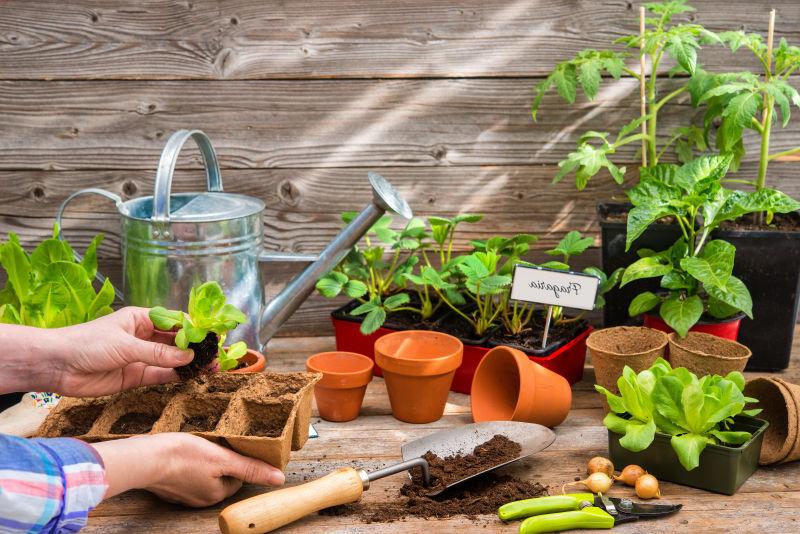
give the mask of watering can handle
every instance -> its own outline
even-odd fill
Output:
[[[220,168],[214,149],[208,136],[200,130],[178,130],[168,140],[162,152],[158,166],[154,190],[152,219],[157,222],[169,222],[171,185],[174,171],[180,151],[187,140],[191,138],[195,141],[201,152],[206,173],[207,190],[211,192],[219,192],[223,191]]]
[[[123,202],[120,196],[100,188],[85,188],[69,195],[61,204],[58,209],[56,214],[57,236],[58,240],[64,240],[62,229],[62,222],[63,214],[68,204],[75,198],[82,195],[91,194],[96,194],[104,197],[114,202],[118,210],[121,209]],[[123,294],[119,289],[112,285],[117,300],[123,301]],[[101,284],[105,282],[106,278],[97,271],[95,277]],[[78,252],[73,251],[74,258],[77,262],[81,262],[83,258]]]

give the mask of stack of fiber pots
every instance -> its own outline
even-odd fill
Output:
[[[455,337],[435,331],[395,331],[376,340],[374,348],[376,364],[382,369],[394,418],[411,423],[428,423],[440,419],[443,414],[455,372],[462,362],[463,352],[463,344]]]
[[[759,408],[763,410],[757,417],[769,421],[769,426],[765,433],[759,460],[761,465],[791,462],[800,459],[800,385],[793,384],[777,377],[757,378],[747,382],[744,393],[748,396],[759,400],[758,404],[751,405],[747,408]]]
[[[596,383],[615,393],[619,393],[617,386],[617,379],[621,376],[625,366],[629,366],[637,373],[652,366],[656,359],[664,356],[668,340],[667,334],[659,330],[643,327],[637,327],[620,326],[595,331],[587,338],[587,347],[594,367],[596,378]]]
[[[690,331],[684,339],[673,333],[669,334],[669,359],[673,368],[684,367],[698,376],[715,375],[724,376],[733,371],[743,372],[752,353],[749,348],[737,342],[710,334]]]

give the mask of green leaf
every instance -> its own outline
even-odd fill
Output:
[[[366,294],[368,290],[368,288],[366,284],[358,280],[351,280],[346,283],[344,287],[344,291],[347,296],[351,298],[359,298]]]
[[[601,80],[601,75],[600,70],[601,66],[599,61],[588,61],[580,65],[577,76],[583,90],[589,100],[593,100],[597,93]]]
[[[625,405],[622,398],[612,393],[605,388],[597,384],[594,386],[596,391],[606,396],[607,401],[611,410],[616,413],[625,413],[626,411]],[[618,433],[624,433],[624,425],[623,430]]]
[[[656,256],[650,256],[641,258],[626,268],[622,276],[620,287],[623,287],[632,281],[644,278],[651,278],[665,275],[673,270],[672,264],[664,258]]]
[[[682,466],[688,471],[695,469],[699,464],[700,455],[708,443],[708,439],[702,435],[689,433],[679,436],[673,436],[671,439],[671,444],[677,455]]]
[[[81,262],[81,265],[85,270],[90,279],[94,278],[97,272],[97,249],[104,238],[103,234],[97,234],[92,240],[85,253]],[[72,260],[72,257],[64,258],[65,262]],[[65,250],[65,254],[70,253]]]
[[[665,48],[667,52],[684,70],[690,74],[694,74],[697,61],[697,52],[698,44],[691,35],[673,35],[666,44]]]
[[[365,336],[373,333],[381,327],[385,321],[386,317],[386,311],[381,307],[377,307],[368,312],[361,325],[360,330]]]
[[[344,273],[333,271],[318,280],[315,287],[325,298],[333,298],[339,295],[343,290],[349,279]]]
[[[109,279],[105,279],[103,284],[100,290],[90,304],[87,313],[86,320],[90,321],[96,318],[112,313],[111,305],[115,298],[115,294],[114,289]]]
[[[730,275],[724,287],[710,286],[704,285],[704,288],[711,297],[729,306],[745,313],[748,317],[752,318],[752,298],[745,284],[738,278]],[[718,308],[714,311],[721,313],[722,309]]]
[[[649,226],[656,221],[666,216],[674,214],[674,209],[668,205],[643,205],[635,207],[629,211],[627,221],[626,246],[626,251],[628,251],[635,240],[642,235]]]
[[[713,286],[717,288],[725,288],[732,273],[735,248],[731,245],[723,241],[718,241],[730,247],[727,251],[723,252],[721,248],[716,254],[709,254],[704,257],[689,257],[683,258],[680,262],[680,266],[692,276],[704,284],[705,287]]]
[[[247,353],[247,346],[245,342],[241,341],[233,344],[227,349],[226,353],[227,357],[232,359],[237,360],[243,356]]]
[[[621,417],[614,413],[608,413],[605,417],[603,421],[604,425],[610,430],[618,434],[624,435],[627,431],[627,425],[629,420]],[[622,412],[617,413],[624,413],[624,406]],[[618,399],[620,397],[613,396]]]
[[[9,234],[9,240],[0,247],[0,261],[7,274],[8,279],[20,302],[26,302],[30,289],[30,282],[31,266],[30,259],[20,244],[17,235],[13,232]]]
[[[560,68],[556,69],[552,74],[552,79],[557,91],[560,96],[570,104],[575,102],[577,87],[577,75],[575,65],[571,64],[567,64]]]
[[[661,298],[653,293],[648,291],[646,291],[636,296],[631,302],[628,309],[629,315],[632,317],[648,312],[661,303]]]
[[[554,249],[546,251],[547,254],[552,255],[562,255],[567,257],[577,255],[583,253],[586,249],[594,244],[594,239],[590,237],[582,237],[579,231],[570,231],[563,237]]]
[[[399,293],[389,297],[385,299],[384,304],[385,308],[391,310],[409,302],[410,298],[407,293]]]
[[[633,452],[638,452],[644,450],[649,447],[653,440],[655,435],[656,427],[655,422],[651,420],[645,423],[631,419],[626,426],[626,433],[620,440],[620,445]]]
[[[703,303],[699,296],[692,295],[685,298],[681,298],[675,295],[671,295],[661,304],[660,311],[661,318],[674,330],[678,333],[680,337],[685,337],[691,327],[695,325],[699,320],[703,312]]]
[[[752,439],[752,433],[744,431],[721,431],[713,430],[709,432],[722,443],[730,445],[741,445]]]
[[[156,328],[156,329],[168,332],[183,322],[183,312],[165,309],[163,306],[155,306],[154,308],[150,308],[148,315]]]

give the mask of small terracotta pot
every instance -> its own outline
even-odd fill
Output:
[[[245,354],[237,360],[241,363],[243,360],[247,365],[247,367],[232,370],[227,372],[235,374],[255,373],[264,371],[266,364],[266,359],[264,355],[249,348]]]
[[[499,346],[487,352],[477,369],[472,383],[471,406],[474,422],[493,421],[513,421],[537,423],[545,426],[554,427],[564,421],[570,409],[572,396],[569,383],[564,377],[530,360],[524,352],[510,347]]]
[[[800,459],[800,386],[786,382],[778,378],[757,378],[747,382],[744,392],[746,396],[758,399],[758,403],[746,407],[751,408],[761,408],[762,412],[757,417],[768,421],[769,425],[765,432],[759,459],[761,465],[783,463]]]
[[[382,369],[387,388],[394,417],[402,421],[413,423],[426,423],[435,421],[442,417],[455,371],[462,363],[463,345],[457,338],[443,333],[431,331],[399,331],[382,337],[375,342],[375,356],[377,365]]]
[[[314,393],[320,417],[328,421],[341,422],[350,421],[358,417],[368,383],[372,380],[374,362],[369,358],[360,354],[348,352],[322,352],[309,357],[306,362],[306,371],[323,373],[323,377],[315,386]]]
[[[675,368],[684,367],[699,376],[711,375],[715,374],[724,376],[733,371],[743,372],[746,364],[752,353],[749,348],[737,342],[710,334],[690,331],[684,339],[676,333],[669,334],[669,356],[671,365]]]
[[[596,378],[596,383],[615,393],[619,393],[616,382],[626,365],[630,367],[637,373],[650,367],[658,357],[663,357],[668,340],[668,336],[662,331],[644,327],[631,327],[621,326],[594,331],[587,339],[587,346],[594,367]]]

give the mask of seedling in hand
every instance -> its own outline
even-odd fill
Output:
[[[192,289],[190,293],[187,314],[181,311],[168,310],[160,306],[152,308],[148,314],[157,330],[170,331],[179,326],[174,343],[181,349],[193,349],[195,357],[190,364],[175,369],[181,379],[191,378],[203,372],[216,356],[221,371],[233,370],[237,365],[237,360],[247,352],[247,345],[243,342],[234,343],[227,350],[222,347],[228,332],[248,320],[245,314],[233,305],[226,302],[225,296],[218,283],[211,281]]]

